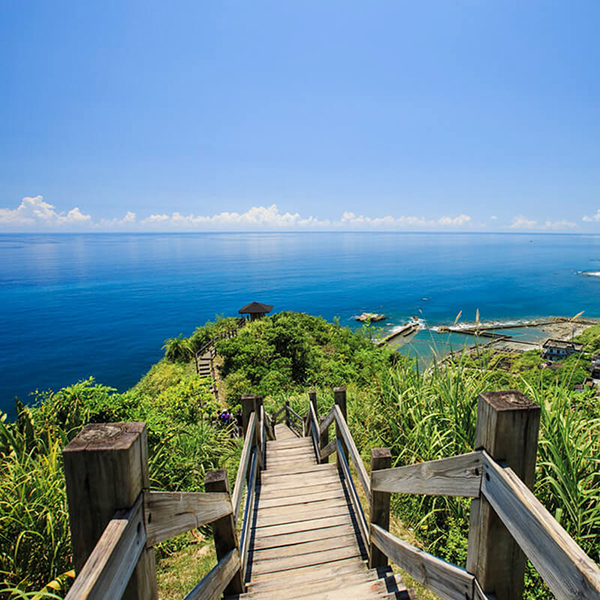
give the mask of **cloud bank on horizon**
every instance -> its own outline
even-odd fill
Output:
[[[16,208],[0,208],[0,232],[61,232],[126,231],[130,232],[215,231],[324,231],[332,230],[347,231],[554,231],[576,231],[580,228],[575,222],[564,220],[553,221],[531,219],[523,215],[514,216],[511,222],[503,225],[496,216],[490,216],[489,223],[475,221],[471,216],[464,214],[453,216],[444,215],[438,218],[428,218],[421,216],[391,216],[375,217],[360,215],[347,211],[337,220],[327,219],[280,211],[276,204],[268,206],[255,206],[244,212],[223,212],[212,215],[184,215],[178,212],[153,214],[139,219],[135,212],[129,211],[121,218],[95,220],[77,207],[62,212],[39,196],[25,197]],[[582,216],[582,222],[600,222],[600,209],[592,216]]]

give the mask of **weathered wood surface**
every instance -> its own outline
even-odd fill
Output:
[[[495,459],[512,468],[528,487],[532,488],[534,483],[538,433],[541,408],[518,391],[482,393],[479,398],[475,446],[475,450],[485,450]],[[467,561],[467,570],[476,577],[485,593],[493,594],[499,600],[510,600],[523,597],[524,576],[526,561],[524,553],[484,496],[472,500],[471,505]]]
[[[338,456],[339,456],[347,492],[350,497],[361,535],[366,546],[369,544],[369,532],[363,508],[361,503],[353,481],[348,462],[341,446],[342,445],[339,439],[337,439],[338,449]]]
[[[445,600],[464,600],[473,596],[474,577],[466,571],[429,554],[394,536],[377,525],[373,523],[371,533],[373,542],[396,564],[429,589]]]
[[[149,485],[147,442],[147,431],[144,423],[105,423],[86,425],[63,451],[63,458],[69,508],[69,515],[74,564],[77,572],[81,570],[117,510],[129,510]],[[147,548],[142,553],[124,594],[125,600],[153,600],[157,598],[155,559],[153,548]]]
[[[320,459],[323,460],[332,454],[337,450],[337,440],[335,439],[330,442],[320,449]]]
[[[147,545],[151,546],[196,528],[232,513],[232,505],[230,496],[226,493],[158,492],[151,491],[144,494]]]
[[[192,590],[185,598],[185,600],[218,600],[222,595],[231,580],[240,569],[241,565],[239,553],[237,549],[233,549],[223,558],[219,562]]]
[[[362,460],[352,437],[345,419],[340,407],[336,404],[335,409],[335,416],[338,427],[337,431],[341,434],[344,444],[353,463],[364,492],[368,502],[371,500],[370,481]],[[338,447],[338,461],[340,451]]]
[[[143,520],[143,501],[141,495],[133,508],[127,511],[118,511],[108,524],[106,528],[67,595],[66,600],[101,600],[107,598],[121,599],[140,556],[144,550],[146,543],[146,539]]]
[[[375,491],[373,484],[373,478],[379,471],[390,469],[392,459],[390,450],[387,448],[374,448],[371,452],[371,484],[372,494],[369,515],[369,521],[370,525],[375,524],[388,531],[389,531],[390,516],[390,493],[385,491]],[[387,556],[371,541],[371,535],[369,529],[369,565],[371,568],[380,567],[386,567],[388,564]]]
[[[211,523],[213,533],[217,559],[220,561],[226,558],[232,550],[237,550],[239,554],[239,546],[235,519],[233,514],[229,514]],[[225,493],[229,494],[229,482],[226,470],[208,471],[205,478],[205,488],[208,492]],[[225,589],[226,594],[231,595],[241,593],[245,591],[241,564],[230,579]]]
[[[480,489],[482,467],[481,469],[482,457],[481,452],[473,452],[468,454],[395,468],[389,468],[372,473],[372,480],[373,491],[414,494],[437,495],[471,497],[478,497]]]
[[[247,478],[247,474],[250,462],[252,446],[254,439],[254,433],[256,425],[256,415],[253,411],[249,416],[247,427],[246,435],[244,439],[244,443],[234,486],[232,501],[234,517],[237,520],[239,516],[239,512],[241,505],[242,496],[244,487],[244,483]]]
[[[564,600],[577,598],[600,599],[600,571],[596,565],[582,550],[510,468],[503,468],[485,453],[484,458],[484,477],[482,483],[482,492],[511,534],[519,544],[552,591],[557,599]]]
[[[251,525],[254,514],[255,506],[255,496],[258,477],[259,462],[258,459],[258,450],[254,448],[247,491],[244,515],[240,537],[240,557],[242,566],[241,570],[243,578],[246,571],[249,543],[251,532]]]
[[[357,515],[349,501],[349,492],[334,465],[317,464],[314,452],[307,458],[305,443],[282,445],[278,442],[267,442],[267,469],[263,472],[256,498],[256,515],[253,521],[247,565],[248,591],[242,598],[269,600],[283,598],[329,599],[370,598],[391,598],[396,586],[395,579],[381,579],[382,574],[366,569],[364,551],[356,525]],[[311,443],[310,438],[304,438],[305,442]],[[400,581],[399,589],[405,589]]]
[[[326,416],[322,419],[319,431],[321,436],[325,431],[327,431],[330,426],[333,422],[335,418],[335,404]]]

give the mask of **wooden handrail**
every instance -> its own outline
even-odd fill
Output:
[[[336,438],[336,442],[338,447],[337,451],[343,473],[348,485],[348,492],[354,507],[360,531],[366,546],[368,547],[369,537],[369,532],[363,508],[354,484],[347,460],[340,441]]]
[[[371,481],[372,491],[413,494],[470,497],[479,497],[482,475],[482,451],[477,451],[462,455],[406,466],[379,470],[373,473]]]
[[[254,501],[256,486],[258,467],[258,461],[257,448],[253,448],[253,452],[247,491],[245,508],[240,540],[240,552],[242,573],[244,574],[246,570],[248,554],[248,547],[250,536],[250,526],[254,511]]]
[[[595,599],[600,598],[600,569],[585,553],[553,517],[521,480],[510,468],[501,466],[485,452],[483,452],[483,464],[482,493],[490,503],[506,527],[538,571],[558,600],[578,598]]]
[[[368,502],[371,500],[371,494],[369,477],[366,470],[343,415],[338,405],[334,405],[335,418],[339,427],[350,456],[355,467],[359,479]],[[338,450],[338,457],[339,455],[339,448]]]
[[[232,500],[234,519],[237,521],[241,504],[243,488],[251,457],[251,451],[255,434],[256,422],[256,412],[251,412],[245,439],[233,491]]]
[[[217,600],[222,596],[224,591],[234,576],[239,570],[241,566],[240,555],[238,550],[235,548],[224,557],[217,564],[189,593],[184,600]]]
[[[430,590],[445,600],[462,600],[474,598],[474,576],[461,568],[436,557],[402,540],[375,524],[371,524],[371,539],[391,560]]]
[[[101,600],[107,598],[118,600],[122,597],[131,576],[146,545],[146,534],[143,517],[143,495],[140,495],[132,508],[128,510],[118,511],[108,525],[72,586],[65,600]]]
[[[284,407],[287,409],[288,413],[299,421],[299,422],[304,423],[304,418],[302,417],[290,407],[288,406]]]

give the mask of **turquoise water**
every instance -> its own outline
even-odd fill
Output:
[[[122,390],[133,384],[162,354],[162,341],[179,333],[190,334],[194,328],[216,314],[235,315],[239,307],[254,300],[275,305],[274,311],[293,310],[316,314],[355,327],[353,316],[363,311],[385,312],[388,329],[415,315],[430,324],[451,323],[462,309],[462,320],[474,320],[477,308],[483,321],[497,319],[510,320],[555,315],[573,315],[584,310],[586,316],[600,317],[600,278],[580,274],[599,270],[600,236],[548,235],[347,233],[271,234],[188,234],[0,235],[0,409],[11,410],[15,394],[25,401],[34,389],[57,388],[93,375],[98,381]]]

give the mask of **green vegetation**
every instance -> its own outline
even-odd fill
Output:
[[[600,340],[600,328],[591,328],[583,334],[590,351],[564,361],[558,369],[540,368],[543,361],[537,350],[517,355],[476,350],[421,373],[397,353],[372,345],[369,326],[357,333],[315,317],[294,313],[282,313],[246,324],[235,338],[219,340],[220,376],[230,404],[235,407],[242,393],[262,393],[268,411],[275,411],[288,399],[296,412],[306,412],[308,389],[317,388],[322,415],[333,404],[332,387],[347,385],[349,424],[367,466],[371,447],[389,446],[397,466],[469,452],[473,449],[478,394],[490,390],[519,389],[542,407],[541,429],[535,493],[574,538],[596,562],[600,561],[600,407],[592,391],[576,392],[572,388],[586,376],[590,353]],[[60,451],[87,422],[141,420],[148,424],[151,482],[155,489],[200,491],[206,470],[225,467],[235,476],[240,445],[213,421],[218,408],[209,390],[209,382],[196,375],[192,357],[210,338],[237,324],[236,319],[220,319],[197,329],[189,339],[181,336],[165,342],[166,356],[133,388],[122,395],[89,379],[59,391],[39,394],[32,409],[20,405],[16,422],[0,421],[0,581],[4,581],[4,596],[10,597],[9,588],[22,590],[11,597],[34,597],[38,589],[59,598],[70,581],[71,569],[66,499]],[[457,564],[465,565],[470,501],[464,499],[393,495],[393,512],[411,538],[434,554]],[[180,595],[189,583],[172,577],[177,565],[198,565],[197,576],[213,565],[212,543],[202,535],[187,535],[159,547],[159,584],[166,597]],[[527,598],[551,598],[533,568],[527,572]]]

